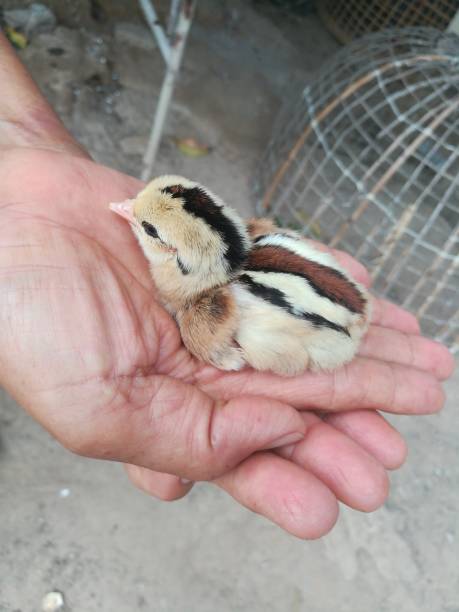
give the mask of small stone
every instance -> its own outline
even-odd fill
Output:
[[[42,612],[54,612],[60,610],[64,607],[64,598],[62,593],[58,591],[51,591],[45,595],[42,601]]]
[[[69,496],[70,494],[70,489],[66,488],[62,488],[59,492],[59,496],[62,498],[65,498]]]

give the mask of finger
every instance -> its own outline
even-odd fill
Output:
[[[322,243],[312,240],[306,239],[306,241],[313,245],[316,248],[321,251],[331,253],[342,267],[358,282],[367,287],[371,287],[371,278],[369,273],[365,266],[350,255],[343,251],[334,249]]]
[[[247,459],[230,472],[217,479],[216,483],[240,503],[249,509],[264,516],[290,533],[300,538],[309,539],[319,538],[331,530],[338,517],[338,505],[334,496],[326,486],[312,474],[292,463],[271,453],[260,453]]]
[[[191,481],[186,482],[177,476],[156,471],[130,464],[126,464],[125,468],[130,480],[135,486],[148,494],[158,498],[164,501],[173,501],[184,497],[191,489],[194,483]]]
[[[304,413],[303,418],[307,427],[305,439],[299,443],[278,449],[276,452],[314,475],[331,490],[338,500],[355,509],[368,512],[373,511],[382,505],[387,496],[389,485],[385,469],[375,458],[349,437],[322,420],[318,416],[311,413]]]
[[[454,368],[454,360],[447,348],[436,342],[421,336],[405,333],[392,329],[371,325],[359,349],[359,356],[367,357],[410,366],[431,373],[441,380],[447,379],[451,374]]]
[[[358,356],[349,364],[331,373],[315,373],[307,372],[297,377],[287,378],[250,370],[217,376],[208,369],[204,369],[196,375],[202,388],[214,397],[227,400],[242,394],[260,394],[279,400],[288,397],[289,404],[299,409],[320,410],[332,412],[359,409],[370,409],[402,414],[429,414],[437,412],[443,407],[445,397],[440,383],[433,374],[406,366]]]
[[[371,304],[372,316],[372,323],[379,326],[392,328],[407,333],[416,334],[420,334],[420,328],[418,320],[414,315],[402,308],[384,299],[380,299],[372,298]]]
[[[387,469],[397,469],[405,462],[407,454],[407,447],[403,438],[397,430],[393,427],[377,412],[366,410],[357,410],[341,413],[327,414],[322,417],[325,422],[345,434],[369,453]]]
[[[368,288],[371,286],[371,277],[364,265],[359,262],[346,252],[330,249],[331,252],[340,264],[353,278],[356,281]]]
[[[26,146],[50,148],[56,150],[64,150],[79,156],[88,157],[88,155],[69,133],[49,105],[28,73],[17,57],[13,49],[0,31],[0,82],[7,85],[8,94],[0,96],[0,146]]]
[[[154,375],[135,377],[120,376],[103,394],[109,399],[107,408],[96,408],[85,418],[80,418],[85,430],[66,427],[65,418],[58,423],[62,431],[52,433],[68,447],[83,455],[117,460],[181,476],[190,480],[210,480],[227,471],[255,452],[276,447],[303,438],[304,423],[299,413],[289,405],[266,398],[242,397],[224,403],[216,402],[196,387],[168,377]]]
[[[386,300],[371,297],[372,311],[372,322],[383,327],[391,327],[407,333],[420,334],[420,329],[419,324],[415,316],[404,309]],[[325,245],[312,241],[316,248],[327,252],[331,252],[343,268],[350,273],[355,280],[367,287],[371,287],[371,278],[366,268],[359,262],[346,252],[331,249]]]

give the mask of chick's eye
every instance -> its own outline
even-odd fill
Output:
[[[157,231],[155,227],[149,223],[143,220],[142,225],[142,226],[146,233],[150,236],[154,238],[158,238],[159,237]]]

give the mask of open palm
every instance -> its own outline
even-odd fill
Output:
[[[337,516],[337,499],[361,510],[371,510],[383,503],[387,490],[386,468],[394,468],[404,460],[404,442],[374,409],[405,413],[424,413],[439,410],[444,400],[439,381],[451,373],[451,358],[444,348],[421,337],[414,317],[394,306],[374,301],[374,323],[357,360],[333,375],[308,373],[290,380],[249,370],[227,374],[196,361],[184,348],[174,322],[156,301],[147,265],[128,226],[109,212],[107,203],[133,197],[142,185],[139,181],[91,162],[59,127],[53,124],[44,136],[27,137],[27,130],[0,132],[0,339],[0,382],[45,427],[68,448],[86,456],[124,461],[135,484],[160,497],[171,499],[185,494],[191,485],[182,480],[212,480],[244,504],[301,537],[317,537],[331,528]],[[341,260],[360,281],[368,280],[361,266],[342,253]]]

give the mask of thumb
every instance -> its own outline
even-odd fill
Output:
[[[12,47],[0,30],[0,82],[7,84],[7,95],[0,96],[0,146],[26,146],[48,148],[68,152],[81,157],[90,157],[65,128],[42,94],[25,68],[20,61]]]
[[[223,474],[255,452],[297,442],[304,437],[305,425],[299,413],[289,405],[261,397],[241,397],[224,403],[217,402],[196,387],[165,376],[151,376],[146,384],[136,385],[128,395],[124,394],[120,399],[128,397],[129,402],[115,410],[112,404],[109,412],[99,410],[91,419],[92,442],[77,446],[76,451],[87,456],[109,458],[159,471],[178,475],[191,480],[211,480]]]

